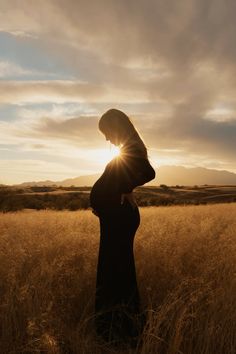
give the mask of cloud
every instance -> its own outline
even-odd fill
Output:
[[[27,70],[16,64],[8,62],[9,61],[0,61],[0,78],[5,78],[13,76],[31,75],[33,71]]]
[[[188,110],[182,107],[179,111],[182,110],[182,115],[178,118],[172,118],[156,121],[152,119],[148,119],[145,115],[131,118],[133,122],[141,134],[153,157],[158,156],[167,158],[168,155],[177,161],[177,155],[181,161],[188,156],[189,161],[191,157],[202,156],[208,160],[220,161],[224,160],[232,164],[236,163],[235,153],[236,147],[236,120],[220,121],[213,121],[198,117],[194,120],[187,120]],[[23,137],[40,137],[44,139],[49,139],[62,140],[68,144],[82,148],[92,149],[104,146],[104,138],[98,130],[98,116],[80,116],[66,119],[42,118],[27,131],[19,130],[17,134]]]
[[[37,2],[2,0],[0,17],[1,29],[14,34],[25,34],[37,38],[39,45],[61,61],[73,71],[77,81],[0,82],[0,103],[55,102],[82,102],[88,104],[84,111],[97,102],[104,104],[104,109],[109,107],[109,102],[115,107],[126,110],[129,101],[135,104],[127,111],[134,119],[147,144],[153,149],[174,149],[181,150],[180,156],[191,156],[196,163],[204,159],[211,161],[225,161],[233,169],[236,165],[235,151],[236,93],[236,48],[235,44],[236,28],[235,14],[236,4],[234,0],[223,1],[187,0],[180,1],[166,0],[132,0],[85,2],[69,0],[49,0],[42,6]],[[32,135],[42,134],[46,138],[63,139],[73,143],[78,142],[89,147],[100,143],[95,130],[97,117],[76,116],[76,111],[73,117],[48,117],[45,112],[40,123],[31,130]],[[218,107],[224,107],[223,114],[219,120],[216,112]],[[140,112],[139,102],[147,104],[144,110]]]
[[[95,148],[104,145],[102,136],[98,129],[98,117],[92,116],[83,116],[61,120],[59,121],[52,118],[42,118],[39,122],[34,128],[34,131],[32,135],[36,134],[36,136],[42,136],[46,139],[51,138],[64,140],[72,145],[76,145],[80,147],[89,148]]]
[[[112,102],[116,99],[116,102],[125,102],[126,100],[129,102],[136,102],[140,99],[145,98],[145,94],[138,92],[128,90],[113,90],[111,93],[108,88],[104,85],[68,80],[54,80],[46,81],[48,80],[34,81],[7,81],[2,80],[0,83],[0,103],[5,104],[15,104],[38,103],[55,103],[78,102]]]
[[[105,89],[92,84],[78,82],[66,80],[66,81],[57,80],[51,81],[52,80],[48,81],[0,81],[0,103],[12,103],[16,104],[25,103],[56,102],[61,103],[69,101],[70,102],[72,101],[95,100],[104,95]]]
[[[163,149],[181,149],[183,154],[194,154],[222,159],[230,160],[232,164],[236,164],[235,152],[236,150],[236,121],[234,120],[223,122],[217,122],[199,118],[193,121],[188,121],[183,119],[175,120],[171,119],[158,125],[153,124],[154,128],[143,129],[143,134],[146,141],[148,141],[151,146],[157,146]]]
[[[35,80],[35,78],[37,79],[41,79],[41,80],[45,77],[52,79],[50,80],[57,79],[58,74],[56,73],[50,72],[46,72],[42,70],[36,70],[34,69],[30,70],[25,67],[22,67],[22,66],[10,61],[4,60],[0,61],[0,78],[1,80],[5,80],[9,79],[11,80],[15,79],[19,80],[23,83],[25,79],[29,80],[30,79]]]
[[[207,3],[203,0],[184,0],[180,3],[171,0],[161,1],[152,0],[147,2],[143,0],[135,1],[112,1],[102,0],[98,2],[88,2],[57,0],[49,0],[43,7],[36,3],[30,5],[27,1],[22,0],[20,4],[16,1],[3,1],[1,19],[1,27],[7,31],[27,31],[33,33],[37,33],[41,43],[44,43],[51,52],[56,51],[56,55],[61,58],[76,71],[81,73],[81,68],[86,69],[86,75],[93,81],[109,83],[113,89],[115,86],[124,87],[129,84],[133,88],[137,82],[143,83],[146,75],[147,88],[152,95],[156,89],[152,82],[160,81],[161,87],[157,86],[155,94],[162,95],[161,91],[162,83],[170,89],[176,85],[176,79],[188,76],[193,88],[196,79],[195,72],[201,67],[212,68],[227,77],[228,81],[232,80],[231,74],[235,69],[235,59],[236,53],[234,42],[236,27],[233,14],[236,6],[234,0],[229,0],[226,5],[220,0],[211,1]],[[139,69],[129,63],[142,63],[141,78]],[[218,80],[215,74],[205,71],[206,77],[213,75]],[[184,95],[185,91],[181,89],[178,93]],[[43,24],[40,19],[44,18]]]
[[[70,47],[79,50],[83,49],[100,56],[106,62],[125,63],[129,60],[140,58],[148,60],[154,64],[161,62],[168,67],[185,70],[200,62],[213,62],[217,64],[223,60],[227,66],[234,63],[236,53],[234,42],[236,26],[234,19],[234,12],[236,8],[234,0],[228,0],[227,5],[220,0],[216,0],[209,2],[202,0],[185,0],[178,2],[171,0],[151,0],[147,2],[145,0],[115,1],[102,0],[98,2],[84,2],[72,0],[48,0],[42,8],[40,3],[30,3],[26,0],[19,2],[15,0],[2,0],[1,5],[1,28],[7,32],[36,33],[45,40],[54,42],[55,46],[61,43],[65,47]]]

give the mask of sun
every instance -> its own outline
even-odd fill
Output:
[[[101,154],[99,155],[99,159],[105,164],[106,164],[114,158],[119,156],[120,154],[120,148],[118,146],[112,145],[109,148],[100,150]]]

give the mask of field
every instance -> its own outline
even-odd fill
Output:
[[[138,348],[125,350],[120,353],[163,354],[235,354],[236,347],[236,203],[210,205],[153,207],[140,208],[141,224],[135,239],[135,254],[137,275],[143,310],[147,313],[148,321]],[[95,335],[93,325],[93,309],[97,256],[99,240],[99,229],[98,220],[89,210],[71,211],[25,211],[0,213],[0,337],[0,353],[41,353],[56,354],[60,353],[91,354],[118,353],[120,352],[100,342]]]

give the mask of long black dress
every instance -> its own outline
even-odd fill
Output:
[[[142,329],[143,323],[139,307],[139,296],[136,278],[135,266],[133,250],[133,243],[135,234],[140,222],[140,217],[138,207],[134,207],[126,200],[121,205],[121,194],[126,193],[130,193],[136,187],[142,185],[155,177],[155,171],[151,166],[147,158],[143,157],[142,155],[134,145],[126,144],[122,149],[120,156],[114,159],[107,165],[103,174],[96,182],[91,190],[90,201],[92,208],[97,212],[100,222],[100,242],[97,271],[96,295],[95,300],[95,322],[97,333],[107,341],[125,341],[138,336]]]

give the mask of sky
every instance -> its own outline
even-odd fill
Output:
[[[162,165],[181,165],[187,167],[203,167],[236,172],[236,23],[235,19],[236,5],[235,0],[101,0],[97,1],[63,0],[32,1],[0,0],[0,184],[13,184],[28,181],[50,180],[59,181],[68,178],[101,172],[115,151],[98,130],[98,119],[107,109],[114,108],[122,110],[130,117],[145,142],[152,165],[157,168]]]

